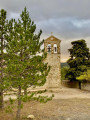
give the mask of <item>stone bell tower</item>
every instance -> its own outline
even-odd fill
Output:
[[[46,88],[59,88],[61,85],[61,66],[60,62],[61,64],[60,59],[60,46],[61,40],[60,40],[54,36],[52,34],[50,37],[45,40],[44,41],[44,46],[45,50],[47,53],[47,57],[45,61],[45,62],[49,63],[47,64],[51,66],[51,68],[49,74],[48,73],[46,84],[45,83]]]

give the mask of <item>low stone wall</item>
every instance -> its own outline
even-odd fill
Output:
[[[84,82],[82,83],[81,84],[81,89],[90,91],[90,82]]]
[[[61,76],[60,78],[61,74],[60,61],[60,54],[47,54],[47,58],[43,61],[46,63],[48,63],[49,66],[51,66],[51,68],[46,79],[46,83],[45,84],[46,88],[59,88],[61,85]]]
[[[70,88],[79,88],[79,85],[78,81],[72,81],[72,82],[68,80],[63,80],[62,82],[62,86]]]
[[[63,80],[62,82],[62,86],[70,88],[79,88],[80,86],[79,87],[80,84],[79,83],[81,82],[77,81],[72,81],[72,82],[68,80]],[[81,84],[81,88],[82,90],[86,90],[90,91],[90,82],[82,82]]]

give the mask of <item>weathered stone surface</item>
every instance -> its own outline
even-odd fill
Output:
[[[47,64],[51,66],[51,67],[50,71],[47,77],[47,80],[45,86],[47,88],[59,88],[61,85],[61,69],[60,54],[60,43],[61,41],[55,37],[53,36],[51,36],[44,41],[44,46],[45,50],[47,53],[47,57],[45,61],[47,63],[49,63]],[[52,45],[51,46],[51,52],[48,53],[48,44]],[[57,47],[56,50],[57,50],[55,54],[54,50],[55,52],[54,48],[55,50],[54,45],[58,46]]]

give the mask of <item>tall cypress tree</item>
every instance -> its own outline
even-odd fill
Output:
[[[35,34],[36,26],[33,21],[32,22],[29,16],[29,13],[25,6],[24,10],[20,16],[21,16],[21,19],[18,19],[18,21],[13,20],[13,24],[11,28],[13,27],[12,32],[8,35],[10,35],[10,40],[9,40],[7,52],[9,57],[8,62],[7,70],[8,72],[8,78],[11,83],[12,83],[12,87],[14,87],[18,89],[18,108],[17,112],[16,117],[18,120],[20,118],[21,106],[21,91],[22,89],[26,90],[29,86],[41,86],[45,83],[47,74],[48,74],[49,68],[43,61],[44,60],[46,55],[45,56],[44,52],[42,56],[39,56],[36,54],[40,52],[40,48],[43,42],[44,41],[40,42],[40,36],[42,32],[40,29],[40,32],[37,34]]]

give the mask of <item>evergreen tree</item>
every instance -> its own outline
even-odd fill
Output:
[[[6,55],[5,50],[7,46],[7,41],[6,37],[8,36],[7,31],[8,21],[6,19],[7,12],[3,9],[1,9],[0,12],[0,109],[3,109],[4,105],[3,98],[3,93],[5,89],[6,85],[5,86],[6,81],[5,76],[6,78],[6,70],[4,69],[6,69],[5,65],[6,67]]]
[[[46,77],[49,71],[49,67],[46,66],[48,65],[43,62],[46,56],[47,55],[43,53],[42,57],[36,54],[40,52],[40,48],[44,41],[40,42],[40,36],[42,32],[40,29],[40,31],[37,35],[35,34],[36,26],[33,21],[32,22],[29,16],[29,13],[25,6],[24,10],[20,16],[21,16],[21,19],[18,19],[18,21],[13,20],[13,24],[11,24],[11,28],[13,28],[10,33],[9,36],[10,36],[9,39],[8,47],[7,51],[9,59],[8,60],[8,67],[7,65],[8,77],[9,81],[12,83],[12,87],[14,87],[18,89],[18,108],[17,112],[16,117],[18,120],[20,118],[21,106],[21,100],[22,96],[21,91],[22,89],[26,90],[29,86],[40,86],[44,85],[45,81],[46,81]]]
[[[79,75],[83,74],[84,71],[87,71],[87,67],[89,67],[90,65],[90,55],[89,48],[87,48],[87,45],[85,40],[77,40],[79,41],[75,41],[71,42],[72,46],[71,50],[70,48],[69,50],[70,54],[70,58],[67,62],[70,68],[69,69],[67,72],[66,77],[67,78],[72,81],[72,80],[76,80],[76,77],[81,76]]]

